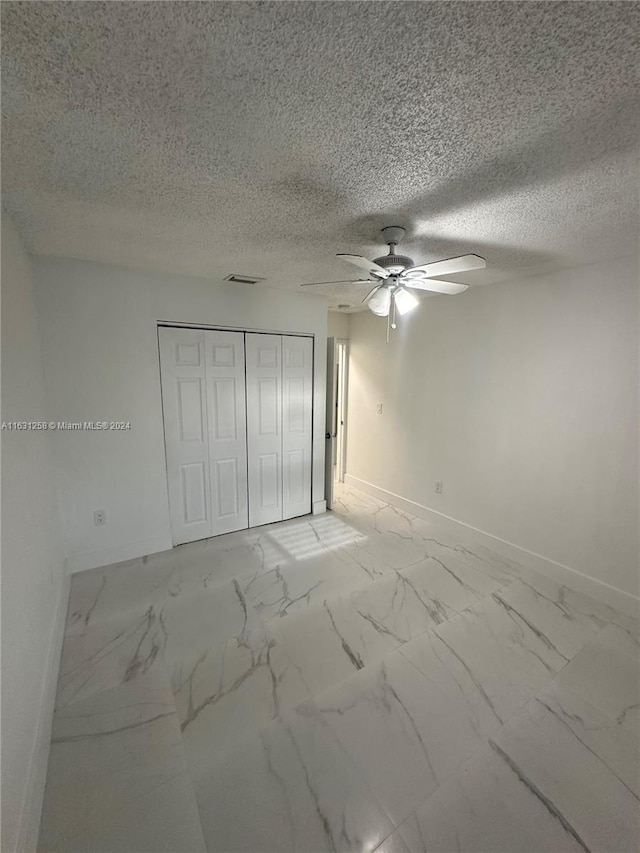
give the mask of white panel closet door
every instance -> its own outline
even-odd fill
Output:
[[[282,336],[282,446],[283,520],[311,512],[311,464],[312,428],[312,394],[313,346],[311,338],[292,336]]]
[[[247,426],[249,503],[249,525],[253,527],[282,519],[282,347],[282,336],[246,333]]]
[[[247,465],[245,383],[244,333],[208,330],[204,332],[205,340],[209,441],[212,535],[248,528]]]
[[[209,453],[206,396],[206,379],[204,331],[198,330],[159,327],[159,335],[164,422],[172,535],[174,545],[211,536]]]

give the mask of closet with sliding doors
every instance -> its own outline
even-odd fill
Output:
[[[311,513],[313,337],[178,327],[158,326],[163,413],[171,522],[173,542],[178,544]]]

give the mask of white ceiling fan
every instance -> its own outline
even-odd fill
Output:
[[[387,327],[387,341],[389,337],[389,328],[396,328],[396,312],[401,315],[413,310],[419,303],[410,290],[420,290],[443,294],[454,295],[465,291],[468,285],[439,280],[435,276],[485,268],[487,262],[476,254],[470,254],[416,266],[410,257],[395,254],[395,248],[405,235],[405,229],[398,226],[388,226],[381,230],[384,240],[389,246],[389,253],[372,261],[358,255],[341,254],[337,256],[367,271],[369,278],[356,280],[308,283],[301,286],[315,286],[323,284],[339,284],[344,283],[363,284],[375,282],[374,286],[363,300],[374,314],[388,318]]]

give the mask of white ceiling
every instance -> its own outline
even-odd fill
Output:
[[[488,269],[449,278],[475,285],[630,253],[638,248],[638,73],[640,4],[620,2],[263,2],[3,2],[3,128],[2,169],[4,201],[32,251],[220,279],[231,272],[266,277],[264,286],[294,288],[303,282],[358,277],[334,253],[383,254],[376,238],[381,226],[400,223],[410,232],[401,250],[421,262],[473,251],[487,258]],[[324,288],[333,304],[357,305],[368,288]]]

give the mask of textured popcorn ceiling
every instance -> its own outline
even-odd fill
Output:
[[[365,2],[3,2],[3,126],[2,171],[4,200],[32,251],[220,279],[231,272],[266,277],[264,286],[296,288],[301,282],[358,277],[334,253],[382,254],[376,238],[381,226],[400,223],[410,231],[402,250],[421,262],[473,251],[487,258],[488,269],[449,278],[475,285],[630,253],[638,249],[638,46],[640,4],[620,2]],[[356,304],[367,288],[313,288],[330,296],[332,304]]]

